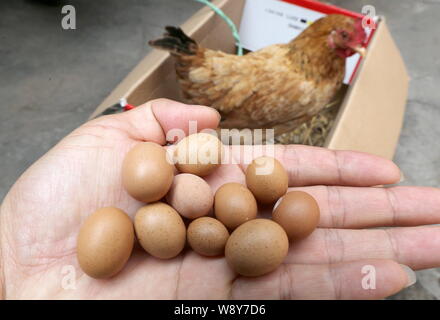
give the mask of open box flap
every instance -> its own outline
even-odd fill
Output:
[[[355,150],[367,152],[391,159],[393,157],[400,134],[408,92],[409,80],[407,71],[401,55],[392,38],[384,18],[382,18],[369,46],[368,52],[358,71],[354,82],[347,93],[345,100],[342,106],[332,132],[328,137],[326,146],[331,149],[338,149]]]

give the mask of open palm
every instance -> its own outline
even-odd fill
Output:
[[[276,155],[288,170],[290,187],[307,191],[316,197],[321,209],[320,227],[307,239],[290,245],[289,254],[282,266],[270,274],[257,278],[240,277],[229,268],[224,257],[210,258],[202,257],[188,249],[172,260],[157,260],[137,246],[124,269],[115,277],[105,280],[92,279],[82,272],[76,260],[76,238],[82,222],[97,208],[108,206],[119,207],[132,216],[142,204],[129,196],[121,186],[121,163],[127,151],[139,141],[153,141],[165,145],[168,129],[180,128],[188,132],[188,120],[197,120],[198,130],[217,127],[219,116],[212,108],[184,105],[168,100],[155,100],[126,113],[102,117],[89,122],[74,131],[28,169],[13,186],[1,205],[0,222],[0,282],[3,286],[3,298],[53,298],[57,299],[122,298],[132,299],[185,298],[290,299],[383,298],[399,291],[412,281],[405,266],[415,269],[440,267],[440,227],[424,225],[440,223],[440,191],[432,188],[408,187],[383,188],[374,186],[396,183],[400,178],[400,171],[392,162],[367,154],[352,152],[334,152],[326,149],[300,146],[276,146]],[[222,184],[233,181],[244,183],[245,163],[223,165],[207,179],[214,191]],[[365,265],[375,269],[375,290],[363,288],[362,280],[365,275]],[[242,158],[243,147],[228,148],[235,160]],[[63,285],[66,275],[73,279],[68,286]],[[263,209],[260,214],[267,215],[269,209]],[[380,226],[401,228],[376,229]]]

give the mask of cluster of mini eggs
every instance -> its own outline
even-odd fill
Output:
[[[209,257],[225,255],[228,264],[239,274],[246,276],[259,276],[273,271],[282,263],[288,252],[289,242],[307,237],[317,226],[320,214],[318,205],[314,198],[305,192],[296,191],[288,192],[288,175],[281,163],[273,158],[264,156],[254,159],[246,169],[246,186],[238,183],[227,183],[221,186],[214,195],[209,184],[202,178],[211,174],[220,166],[225,147],[215,136],[204,133],[197,133],[184,138],[169,153],[163,146],[150,142],[142,142],[133,147],[126,155],[122,167],[122,183],[126,191],[135,199],[146,204],[136,212],[134,221],[122,210],[112,207],[101,208],[87,218],[82,226],[78,237],[77,252],[79,264],[85,273],[94,278],[108,278],[121,271],[131,255],[136,237],[144,250],[153,256],[162,259],[169,259],[177,256],[187,244],[198,254]],[[258,205],[273,206],[272,219],[257,218]],[[181,173],[175,174],[176,169]]]

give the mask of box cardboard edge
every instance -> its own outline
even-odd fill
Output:
[[[332,131],[325,146],[330,149],[341,150],[351,150],[368,152],[385,158],[392,159],[394,155],[402,126],[408,93],[409,77],[402,57],[388,29],[385,18],[382,19],[370,44],[368,52],[358,71],[354,82],[348,91]],[[394,69],[389,72],[380,73],[377,66],[382,64],[378,55],[389,62],[389,67]],[[379,88],[381,84],[388,84],[387,94],[383,94],[383,89]],[[396,74],[400,74],[400,78],[391,82],[391,78]],[[370,127],[361,127],[362,123],[375,124]],[[387,120],[379,122],[377,117],[387,118]],[[362,108],[368,108],[368,112],[362,112]],[[378,51],[385,47],[387,52]],[[367,101],[374,101],[374,103],[367,104]],[[381,74],[381,79],[376,77]],[[389,100],[396,98],[393,102]]]

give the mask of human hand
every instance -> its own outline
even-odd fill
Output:
[[[422,225],[440,223],[440,191],[432,188],[412,187],[372,187],[399,182],[401,172],[392,162],[368,154],[302,146],[276,146],[276,156],[289,171],[289,187],[309,192],[317,199],[322,213],[319,228],[307,239],[290,244],[289,253],[282,266],[270,274],[257,278],[240,277],[229,268],[224,257],[205,258],[187,249],[174,259],[162,260],[150,256],[138,246],[122,271],[111,279],[98,280],[88,277],[79,268],[76,257],[76,240],[79,229],[86,217],[100,207],[113,206],[121,208],[132,217],[142,204],[129,196],[121,185],[121,164],[127,151],[140,141],[152,141],[164,145],[166,132],[176,127],[188,132],[188,120],[197,120],[198,130],[217,127],[219,119],[217,112],[210,108],[184,105],[168,100],[154,100],[129,112],[99,118],[88,122],[71,133],[28,169],[16,182],[4,200],[0,212],[0,283],[3,287],[3,298],[70,299],[161,299],[199,299],[348,299],[383,298],[399,291],[414,280],[399,263],[414,269],[440,267],[440,227]],[[245,164],[228,164],[222,166],[207,179],[214,191],[225,182],[244,182]],[[362,289],[363,266],[373,266],[376,274],[376,290]],[[63,288],[64,270],[74,270],[74,287]],[[244,148],[231,146],[232,155],[237,159]],[[266,216],[271,209],[264,209],[259,213]],[[367,229],[378,226],[399,228]]]

